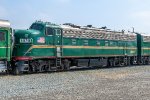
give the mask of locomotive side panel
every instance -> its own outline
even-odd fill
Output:
[[[89,28],[84,29],[82,28],[75,28],[63,26],[63,56],[78,57],[99,57],[124,56],[137,56],[137,39],[136,35],[132,33],[128,34],[121,32],[114,31],[100,30],[102,29],[95,30],[95,29],[93,30]]]
[[[63,50],[63,56],[66,57],[64,56],[68,57],[66,56],[73,57],[98,57],[103,56],[101,57],[117,56],[126,56],[124,55],[131,56],[136,56],[137,54],[136,46],[136,42],[132,41],[134,42],[117,41],[109,40],[94,40],[90,39],[88,40],[86,39],[87,44],[85,44],[85,39],[74,39],[70,38],[69,40],[69,38],[65,39],[64,37],[63,41],[64,39]],[[74,43],[75,41],[76,43],[76,44]]]

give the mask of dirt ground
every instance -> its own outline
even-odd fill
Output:
[[[16,76],[0,76],[0,100],[149,100],[150,98],[150,66],[136,66],[132,67],[111,68],[99,69],[83,70],[64,72],[49,73],[39,74],[26,75]]]

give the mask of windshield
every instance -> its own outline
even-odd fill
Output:
[[[34,24],[29,28],[32,29],[42,31],[44,27],[43,25],[39,24]]]

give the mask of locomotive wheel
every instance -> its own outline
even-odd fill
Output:
[[[21,73],[17,67],[16,66],[13,70],[13,74],[16,75],[20,75]]]
[[[64,59],[64,69],[67,71],[71,70],[70,69],[70,61],[66,59],[65,61]]]

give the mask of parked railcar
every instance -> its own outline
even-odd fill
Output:
[[[58,70],[69,70],[71,66],[79,66],[77,67],[85,66],[89,67],[94,66],[124,66],[132,64],[137,64],[137,52],[138,54],[137,45],[137,35],[133,33],[127,33],[123,31],[120,32],[108,30],[107,28],[95,28],[90,25],[89,25],[85,27],[78,26],[71,24],[58,25],[48,22],[36,21],[36,22],[32,24],[29,30],[15,30],[15,43],[13,55],[14,66],[15,64],[14,72],[17,74],[21,72],[40,72]]]
[[[12,30],[10,26],[10,22],[6,20],[0,20],[0,72],[4,72],[8,71],[8,70],[10,67],[11,56],[12,48],[11,50],[12,46]]]
[[[150,64],[150,35],[146,34],[137,34],[138,38],[138,46],[137,46],[139,49],[138,55],[139,59],[139,64]]]

